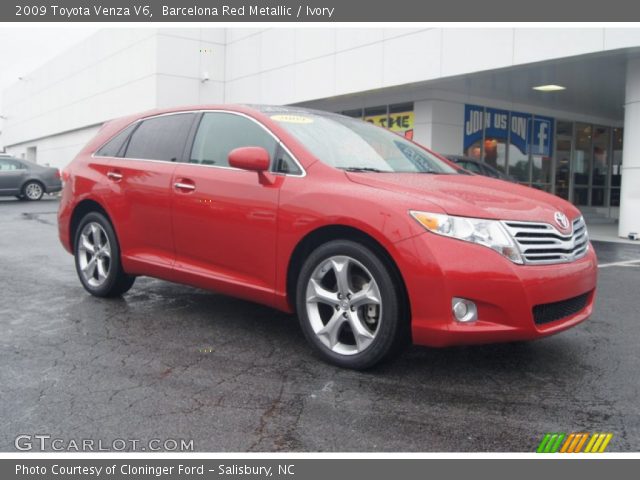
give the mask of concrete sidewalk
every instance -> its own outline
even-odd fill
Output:
[[[640,246],[640,240],[635,241],[624,238],[618,237],[618,223],[616,222],[605,223],[599,222],[589,222],[587,218],[587,227],[590,239],[594,241],[599,241],[620,243],[631,244]]]

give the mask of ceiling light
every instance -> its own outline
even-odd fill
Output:
[[[565,90],[567,88],[566,87],[558,85],[550,84],[548,85],[543,85],[532,87],[535,90],[545,92],[549,92]]]

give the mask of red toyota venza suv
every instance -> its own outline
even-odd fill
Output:
[[[102,297],[121,295],[132,287],[136,276],[145,275],[212,290],[296,313],[306,338],[323,359],[344,367],[363,369],[376,364],[410,340],[419,345],[441,346],[536,339],[574,326],[592,314],[598,265],[580,211],[562,199],[532,188],[471,174],[417,144],[369,123],[335,114],[291,107],[225,105],[157,110],[108,122],[64,171],[65,184],[59,212],[59,235],[64,246],[73,256],[80,281],[89,293]]]

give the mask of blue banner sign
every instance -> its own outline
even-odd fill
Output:
[[[485,123],[483,118],[484,114],[484,107],[472,105],[465,105],[464,139],[463,149],[466,151],[470,146],[477,142],[482,140],[484,124]]]
[[[511,144],[515,146],[524,154],[528,154],[530,146],[530,128],[532,119],[532,115],[518,112],[511,112],[511,119],[510,123],[511,129]]]
[[[509,111],[490,108],[486,108],[485,117],[485,138],[500,139],[506,141],[508,137],[509,117]]]
[[[554,128],[554,119],[549,117],[535,116],[533,123],[533,128],[532,151],[533,155],[539,155],[549,157],[552,155],[553,136]]]
[[[553,148],[554,119],[549,117],[535,116],[525,113],[491,108],[466,104],[465,109],[464,134],[463,147],[465,151],[474,144],[482,140],[484,131],[485,138],[492,138],[506,141],[510,137],[511,144],[515,146],[524,154],[534,153],[534,155],[551,156]]]

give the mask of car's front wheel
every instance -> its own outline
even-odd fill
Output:
[[[24,186],[22,192],[23,197],[30,201],[37,201],[41,199],[44,193],[44,188],[39,182],[35,181],[28,181]]]
[[[403,314],[402,299],[390,268],[370,249],[361,244],[345,240],[335,240],[318,247],[306,260],[301,270],[297,285],[297,311],[304,334],[312,346],[325,360],[342,367],[357,369],[369,368],[394,353],[408,337],[407,323]]]
[[[99,212],[91,212],[82,219],[76,232],[75,241],[75,263],[78,276],[85,289],[94,296],[103,297],[112,297],[120,295],[128,291],[135,281],[135,277],[126,274],[121,266],[119,245],[114,230],[106,217]]]

